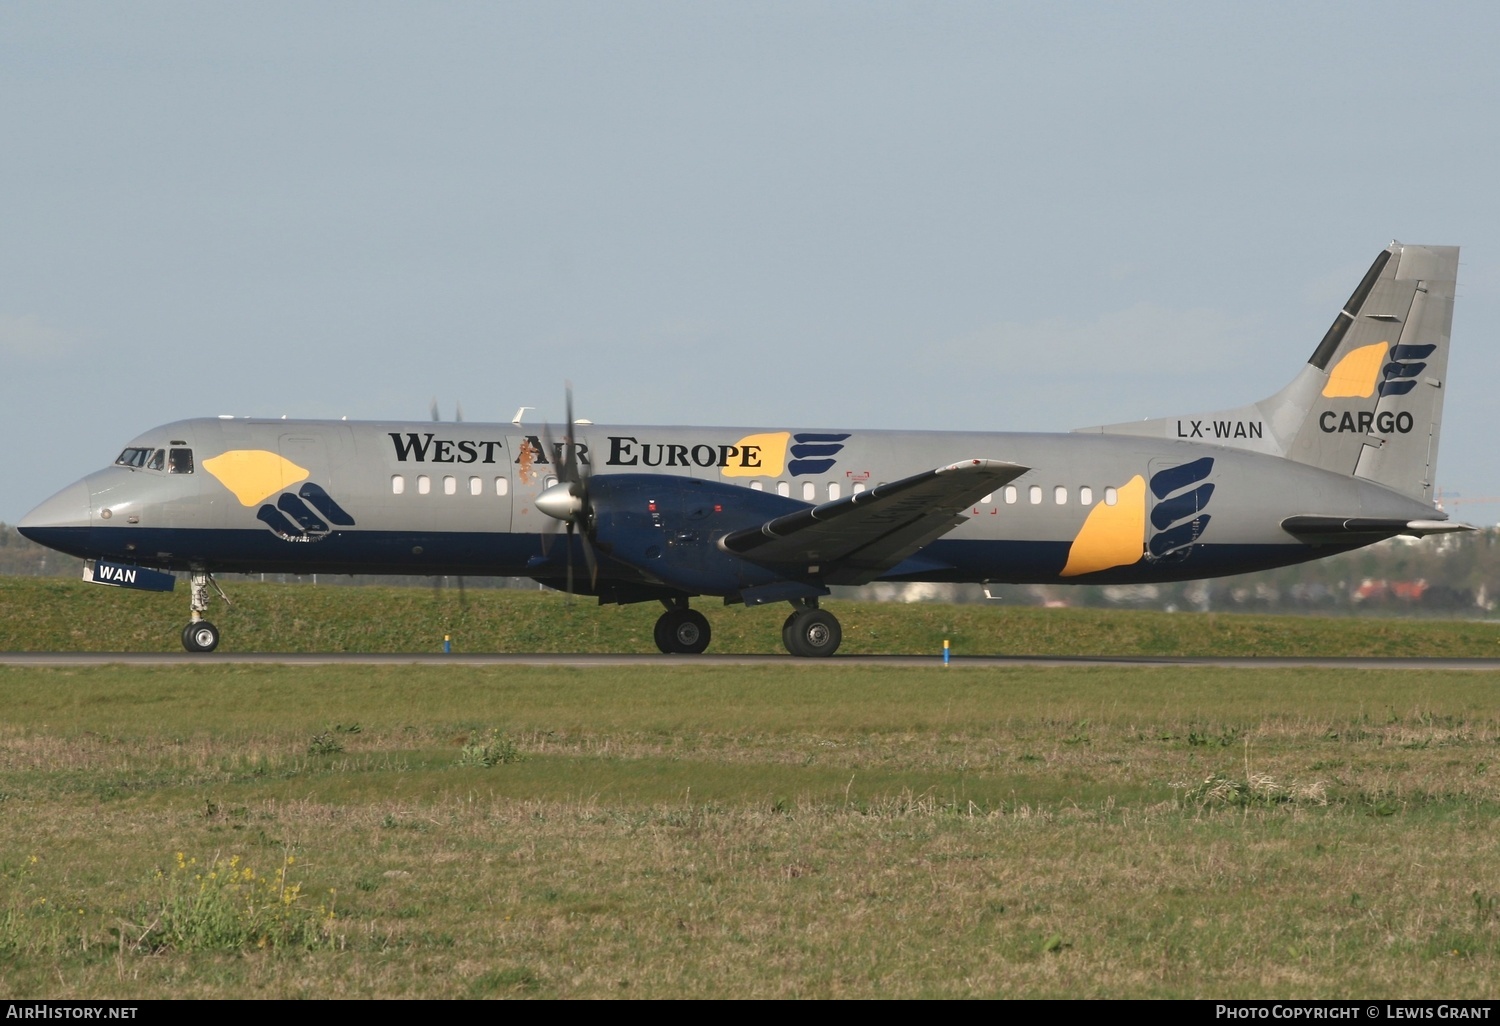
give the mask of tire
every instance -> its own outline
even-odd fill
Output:
[[[803,610],[798,610],[789,615],[782,626],[782,639],[784,648],[790,653],[797,654],[796,647],[796,638],[794,627]]]
[[[783,628],[783,638],[788,650],[792,655],[802,657],[828,657],[836,652],[841,643],[841,627],[837,619],[827,611],[814,609],[797,611]]]
[[[182,635],[182,643],[187,652],[202,653],[213,652],[218,646],[220,639],[220,632],[213,624],[205,620],[201,620],[194,623],[189,623],[184,629]]]
[[[667,654],[700,654],[706,650],[711,640],[711,628],[705,617],[699,612],[689,609],[673,609],[663,614],[658,620],[654,629],[654,639],[659,650]]]
[[[671,612],[661,614],[654,626],[654,641],[659,651],[664,654],[674,654]]]

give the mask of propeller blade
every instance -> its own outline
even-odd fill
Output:
[[[598,565],[592,545],[589,540],[587,531],[581,531],[580,536],[582,550],[589,570],[591,591],[597,591]]]
[[[565,413],[566,417],[564,442],[565,448],[560,476],[561,479],[573,484],[578,480],[572,394],[572,384],[568,380],[565,384]]]
[[[573,542],[574,526],[573,521],[568,521],[566,529],[567,533],[566,572],[566,602],[571,607],[574,591],[574,579]]]

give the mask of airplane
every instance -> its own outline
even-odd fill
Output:
[[[512,424],[279,420],[222,416],[169,423],[131,439],[114,463],[64,488],[29,513],[17,527],[29,539],[84,559],[86,580],[114,586],[170,591],[180,571],[189,577],[190,617],[181,638],[188,652],[212,652],[222,635],[205,617],[216,573],[284,573],[518,576],[607,603],[661,602],[654,638],[662,653],[702,653],[711,644],[710,624],[689,600],[703,596],[749,607],[788,602],[782,642],[797,657],[831,656],[841,645],[841,623],[819,603],[832,586],[895,581],[1079,584],[1164,582],[1236,574],[1311,560],[1390,538],[1472,530],[1433,506],[1433,491],[1459,249],[1393,243],[1381,252],[1288,386],[1262,401],[1234,409],[1078,429],[1071,433],[961,433],[756,426],[739,428],[596,425],[573,418],[570,388],[563,434]]]

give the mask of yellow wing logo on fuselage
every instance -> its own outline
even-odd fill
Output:
[[[264,450],[232,450],[202,461],[201,465],[235,495],[244,507],[253,506],[278,492],[307,478],[311,472],[276,453]]]
[[[1142,476],[1137,475],[1118,489],[1116,505],[1100,503],[1092,509],[1071,545],[1067,562],[1059,576],[1070,577],[1136,563],[1142,558],[1146,520],[1146,486]]]

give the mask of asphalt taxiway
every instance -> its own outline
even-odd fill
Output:
[[[217,664],[255,664],[303,667],[324,665],[515,666],[586,668],[624,666],[690,667],[777,666],[785,668],[852,667],[944,668],[942,656],[884,655],[838,655],[825,659],[800,659],[785,655],[704,654],[699,656],[622,654],[260,653],[0,653],[0,666],[75,667],[114,665],[139,666],[197,666]],[[952,669],[1036,667],[1193,667],[1246,669],[1306,668],[1424,671],[1500,672],[1500,658],[1262,657],[1090,656],[1086,657],[1028,656],[954,656],[948,666]]]

